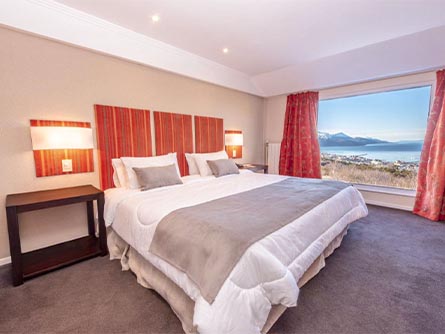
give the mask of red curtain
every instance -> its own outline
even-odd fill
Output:
[[[284,175],[295,176],[309,178],[321,178],[320,153],[317,130],[318,92],[305,92],[287,96],[287,102],[283,138],[281,143],[279,169],[279,174]]]
[[[445,69],[437,72],[436,90],[433,107],[429,115],[426,134],[422,151],[418,175],[418,182],[416,199],[413,212],[419,215],[435,221],[441,220],[445,220]]]

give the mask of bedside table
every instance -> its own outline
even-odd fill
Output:
[[[22,284],[25,280],[50,271],[87,259],[100,255],[104,257],[108,253],[106,237],[106,230],[103,216],[104,204],[104,192],[91,185],[24,193],[7,195],[6,202],[7,221],[11,256],[13,285],[17,286]],[[72,204],[85,202],[88,220],[88,236],[28,252],[22,254],[19,227],[18,214],[25,212]],[[95,229],[93,201],[97,201],[99,224],[99,239],[95,234]]]
[[[268,174],[268,165],[260,164],[254,164],[246,163],[244,164],[237,164],[238,168],[241,169],[246,169],[255,172],[259,172],[263,171],[264,174]]]

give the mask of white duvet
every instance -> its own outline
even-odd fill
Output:
[[[150,190],[145,192],[120,188],[106,190],[105,219],[107,226],[111,225],[116,232],[146,259],[184,290],[187,295],[195,301],[194,323],[201,334],[212,333],[259,333],[264,325],[272,305],[279,304],[289,307],[296,305],[299,291],[297,282],[308,268],[334,238],[352,222],[367,215],[367,208],[361,195],[354,187],[348,187],[291,223],[252,245],[242,257],[220,290],[214,302],[210,305],[201,296],[195,284],[184,274],[148,251],[157,225],[161,219],[171,211],[281,181],[285,176],[257,174],[246,171],[238,175],[231,175],[219,178],[209,177],[183,177],[184,184]]]

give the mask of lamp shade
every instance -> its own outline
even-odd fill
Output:
[[[235,159],[242,158],[243,138],[243,136],[242,131],[238,130],[225,130],[225,148],[227,153],[229,157]]]
[[[226,133],[225,136],[225,145],[228,146],[243,146],[243,134],[241,133]]]
[[[93,136],[91,128],[77,127],[42,126],[31,126],[31,134],[33,150],[45,150],[68,149],[93,149]]]

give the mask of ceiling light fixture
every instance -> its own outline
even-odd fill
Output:
[[[156,23],[160,21],[160,19],[159,15],[155,14],[154,16],[153,14],[151,18],[153,23]]]
[[[223,53],[227,54],[229,51],[229,49],[228,48],[224,48],[222,49]]]

